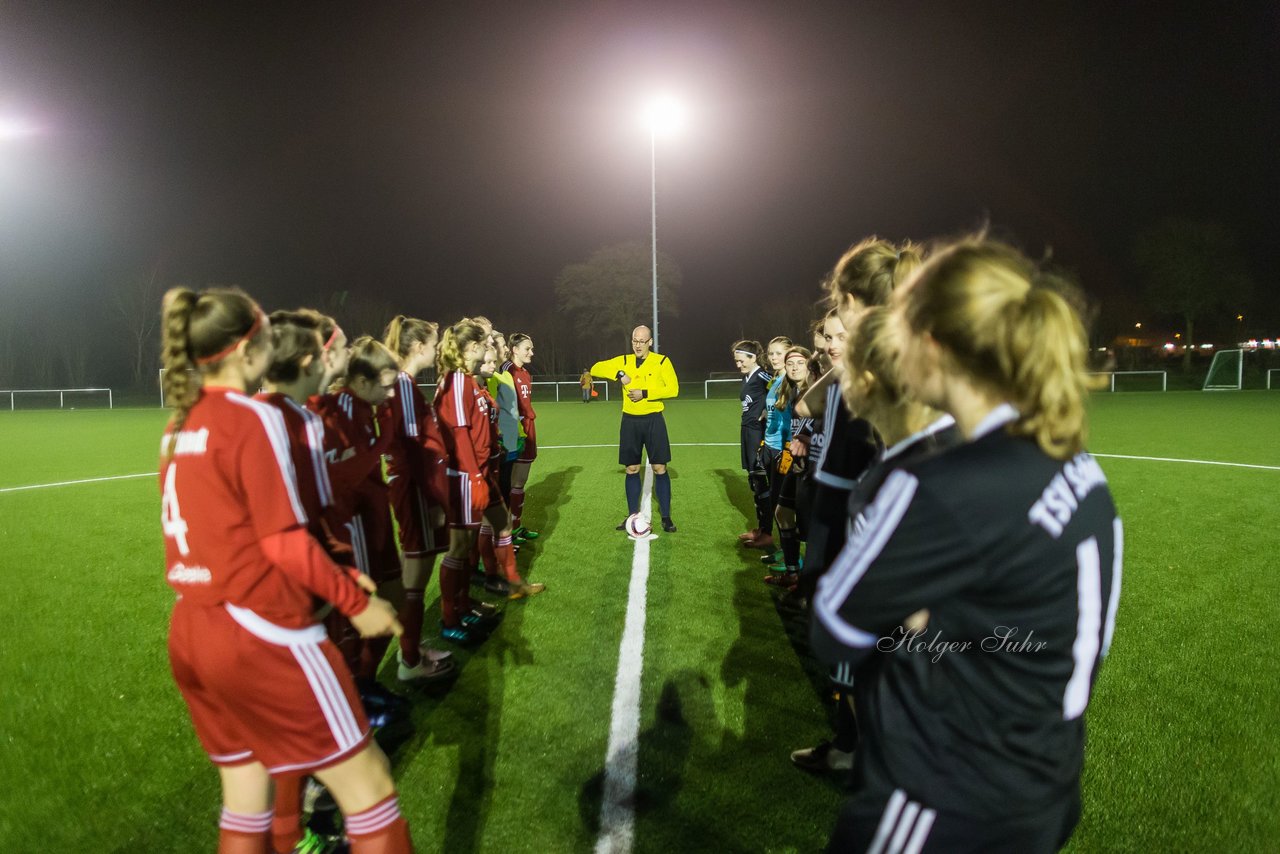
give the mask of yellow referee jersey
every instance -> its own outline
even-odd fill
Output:
[[[623,396],[622,405],[624,414],[639,415],[649,414],[664,411],[662,400],[677,397],[679,392],[678,379],[670,359],[656,352],[651,351],[641,365],[637,366],[635,355],[629,354],[598,362],[591,366],[590,373],[596,377],[608,380],[616,380],[623,371],[632,379],[629,385],[621,386]],[[647,393],[641,400],[633,402],[627,393],[631,389],[640,389]]]

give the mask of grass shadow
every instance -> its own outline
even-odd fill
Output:
[[[683,669],[665,682],[658,698],[654,723],[639,734],[637,749],[640,759],[632,805],[638,823],[648,814],[659,814],[663,823],[680,829],[681,850],[699,851],[725,847],[719,829],[704,816],[692,815],[678,808],[679,796],[684,786],[691,754],[700,734],[713,732],[718,726],[710,685],[705,673]],[[581,847],[590,849],[599,834],[605,774],[603,769],[583,784],[579,791],[579,809],[582,831]],[[635,850],[645,850],[645,838],[636,836]]]
[[[479,849],[492,801],[497,746],[501,733],[503,700],[507,668],[534,663],[533,654],[523,633],[524,601],[506,603],[502,618],[483,641],[467,647],[450,646],[459,673],[453,680],[421,686],[402,686],[400,690],[412,700],[408,719],[379,732],[378,740],[394,766],[409,765],[430,739],[435,747],[453,747],[457,758],[457,776],[447,811],[441,850],[466,851]],[[396,685],[396,658],[390,655],[379,674],[384,684]],[[423,626],[438,626],[439,598],[426,609]],[[477,587],[472,589],[473,598],[481,599]],[[438,639],[432,644],[445,648]]]

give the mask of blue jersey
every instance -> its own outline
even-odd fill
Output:
[[[770,385],[765,401],[766,426],[765,435],[765,443],[769,448],[779,451],[783,448],[783,444],[791,438],[791,424],[792,408],[790,404],[781,409],[776,408],[778,392],[786,378],[785,374],[779,374]]]

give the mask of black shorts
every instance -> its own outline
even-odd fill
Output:
[[[748,425],[742,425],[740,438],[741,448],[741,465],[744,471],[751,472],[758,470],[756,464],[759,449],[764,437],[764,426],[758,422]]]
[[[661,412],[642,415],[623,414],[620,428],[619,451],[619,464],[626,466],[640,465],[642,461],[642,450],[647,450],[649,464],[665,465],[671,461],[671,449],[664,417]]]
[[[931,809],[912,799],[900,788],[887,797],[859,791],[842,806],[827,852],[878,850],[934,852],[979,851],[997,854],[1052,854],[1062,848],[1070,838],[1082,812],[1078,785],[1073,793],[1038,811],[998,820],[979,818]]]

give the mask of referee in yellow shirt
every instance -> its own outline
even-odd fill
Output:
[[[640,473],[642,451],[647,450],[649,463],[652,467],[663,529],[670,534],[677,530],[671,516],[671,486],[667,466],[671,458],[670,444],[663,414],[663,400],[679,396],[678,380],[670,358],[652,351],[652,332],[647,326],[638,326],[631,334],[632,353],[597,362],[589,368],[592,375],[602,379],[619,381],[624,388],[622,421],[620,429],[619,463],[626,467],[625,485],[629,514],[639,513],[642,488]],[[625,522],[616,529],[625,530]]]

